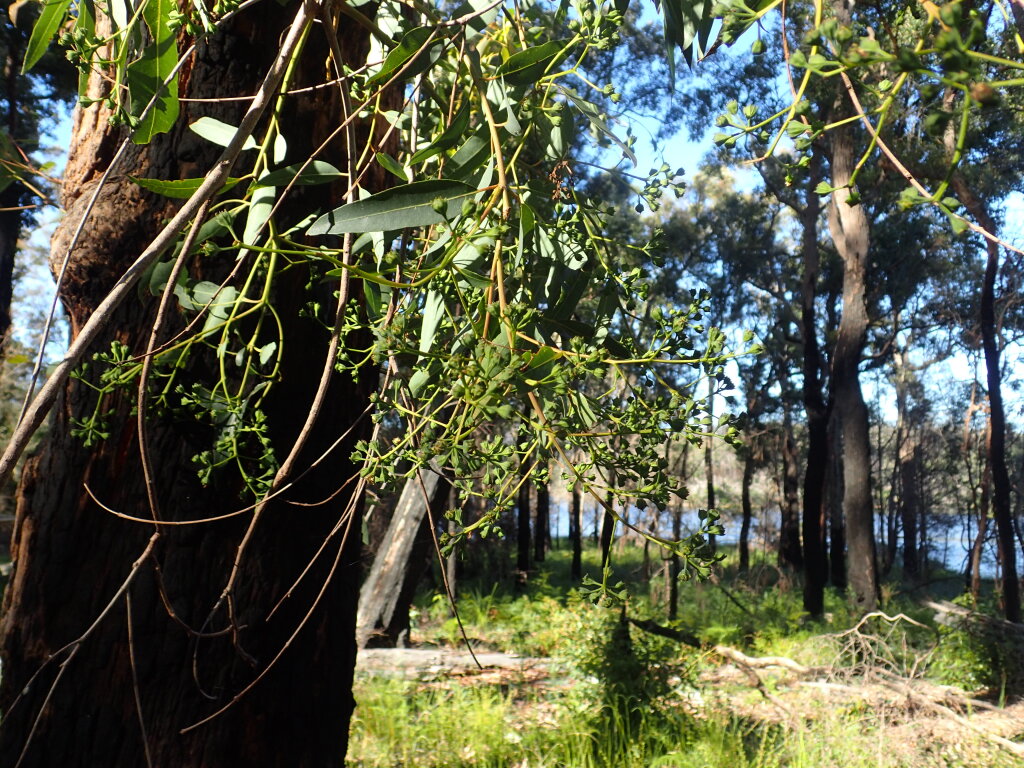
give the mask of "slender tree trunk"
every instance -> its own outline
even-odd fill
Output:
[[[817,284],[820,266],[820,256],[817,237],[817,223],[820,212],[819,198],[812,190],[821,179],[820,159],[816,152],[812,157],[805,207],[801,213],[803,270],[801,294],[801,314],[803,399],[807,422],[808,452],[804,477],[802,518],[803,532],[803,558],[805,570],[803,604],[806,611],[813,616],[821,616],[824,610],[824,590],[827,577],[827,560],[825,546],[824,493],[829,450],[828,431],[829,412],[822,393],[821,354],[817,337],[816,306]]]
[[[681,557],[673,550],[670,560],[669,579],[668,617],[670,621],[675,621],[678,616],[679,590],[679,580],[681,569]],[[674,541],[679,541],[682,536],[682,509],[679,503],[672,506],[672,533]]]
[[[980,482],[981,486],[977,514],[977,532],[973,541],[968,569],[969,575],[969,588],[973,597],[977,600],[981,591],[981,566],[984,554],[984,548],[987,535],[991,503],[991,472],[987,457],[982,457],[983,468]],[[986,421],[986,430],[985,445],[989,445],[989,433],[991,429],[991,421]]]
[[[40,452],[26,463],[19,491],[12,578],[5,595],[0,641],[2,656],[0,764],[24,766],[204,766],[343,766],[352,698],[360,523],[358,499],[337,487],[357,470],[347,460],[360,429],[266,509],[253,531],[233,589],[234,632],[224,609],[212,614],[251,518],[248,513],[211,524],[155,527],[117,518],[94,500],[119,513],[149,518],[131,399],[124,391],[106,397],[110,437],[87,448],[71,431],[97,405],[89,387],[71,380],[56,405],[48,438]],[[61,293],[74,336],[104,295],[173,209],[167,200],[144,191],[121,174],[170,179],[194,177],[208,168],[218,151],[185,127],[203,114],[236,124],[242,106],[220,98],[253,93],[266,70],[290,11],[273,7],[254,20],[243,14],[222,34],[200,47],[182,82],[184,116],[173,132],[144,147],[131,146],[118,175],[107,185],[76,249]],[[154,413],[147,416],[147,442],[154,462],[156,494],[167,520],[200,519],[240,508],[240,483],[223,474],[201,486],[191,457],[210,446],[211,430],[184,415]],[[54,254],[59,258],[100,175],[124,134],[110,126],[102,98],[75,116],[63,195],[67,213],[54,240]],[[360,414],[378,377],[374,371],[358,382],[337,375],[299,464],[306,469]],[[282,457],[296,438],[316,389],[316,375],[283,378],[264,401],[270,440]],[[295,157],[303,157],[338,124],[334,90],[320,89],[289,100],[289,119],[303,130],[287,137]],[[320,371],[329,343],[321,322],[283,311],[283,370]],[[156,301],[139,297],[119,308],[97,350],[117,339],[137,355],[145,349]],[[293,85],[301,87],[321,79],[327,51],[314,31],[307,44]],[[280,306],[301,307],[310,275],[296,267],[275,288]],[[342,31],[342,45],[354,68],[366,59],[366,31],[352,23]],[[206,257],[190,264],[191,275],[220,279],[234,264],[234,253],[225,258]],[[191,731],[185,729],[230,704],[225,713]],[[87,640],[68,648],[99,617]],[[336,145],[320,156],[338,163]],[[318,300],[331,305],[330,288]]]
[[[992,477],[992,508],[997,532],[998,552],[1002,569],[1002,582],[1004,613],[1008,621],[1019,623],[1021,619],[1021,598],[1016,562],[1017,545],[1014,534],[1010,497],[1010,484],[1006,461],[1006,427],[1001,385],[1000,353],[995,315],[995,285],[999,270],[1000,253],[998,244],[986,239],[987,259],[981,294],[980,311],[980,322],[986,367],[989,410],[988,458]],[[997,230],[984,202],[975,196],[959,173],[953,173],[953,187],[961,201],[978,223],[990,233],[996,234]]]
[[[831,131],[831,152],[832,186],[836,189],[831,198],[828,218],[831,235],[843,263],[842,313],[832,363],[832,380],[835,406],[842,430],[843,503],[848,551],[848,579],[857,608],[864,611],[875,610],[878,592],[871,483],[869,417],[859,382],[859,366],[867,335],[866,276],[869,242],[869,224],[863,208],[851,201],[849,185],[856,158],[852,126],[844,125]],[[839,23],[850,24],[850,8],[844,0],[833,3]],[[845,107],[847,99],[840,83],[837,101],[843,105],[834,116],[845,117],[851,111]]]
[[[709,436],[704,438],[705,444],[704,460],[705,466],[707,501],[708,510],[716,509],[715,484],[713,457],[713,437]],[[707,410],[713,426],[714,420],[714,393],[715,379],[709,376],[708,381]],[[707,547],[710,553],[714,554],[716,547],[716,536],[708,535]]]
[[[751,496],[750,492],[755,466],[753,454],[748,445],[744,455],[744,464],[741,489],[742,521],[739,539],[739,568],[741,572],[749,569],[750,562],[749,543],[749,538],[752,516]]]
[[[580,485],[577,481],[572,487],[571,504],[569,512],[569,535],[572,553],[571,557],[570,578],[573,583],[579,583],[582,578],[582,491]]]
[[[830,413],[828,429],[829,453],[829,461],[827,481],[825,491],[825,502],[828,526],[829,574],[829,581],[836,590],[845,592],[847,584],[845,521],[842,502],[844,482],[843,475],[842,434],[838,416],[833,409]]]
[[[519,581],[525,584],[526,576],[530,569],[531,528],[530,523],[530,495],[531,485],[529,479],[525,479],[520,486],[518,494],[517,513],[517,551],[516,566]]]
[[[909,402],[913,375],[905,348],[894,355],[897,409],[897,472],[899,495],[899,512],[903,530],[903,556],[902,560],[904,579],[915,580],[920,574],[917,542],[918,528],[917,524],[922,508],[919,487],[920,455],[920,441],[917,426],[913,423],[912,410]]]
[[[606,508],[602,509],[600,541],[601,565],[602,569],[608,566],[610,562],[612,543],[617,520],[612,513]],[[609,492],[606,497],[606,503],[610,508],[613,503],[613,495]]]
[[[356,636],[358,647],[363,648],[375,630],[385,629],[391,625],[397,609],[399,615],[403,612],[399,605],[416,542],[422,540],[423,523],[428,520],[427,508],[439,498],[446,499],[450,484],[441,480],[436,472],[424,470],[412,476],[405,484],[396,504],[386,533],[374,558],[373,563],[360,591]],[[393,640],[394,632],[382,633]]]
[[[534,537],[534,562],[544,562],[546,549],[550,546],[550,504],[549,489],[546,480],[542,485],[537,487],[536,510]]]
[[[780,436],[782,467],[782,496],[780,506],[779,565],[798,571],[803,569],[803,557],[800,536],[798,456],[793,430],[791,407],[785,397],[785,392],[789,390],[789,378],[780,377],[783,381],[783,430]]]

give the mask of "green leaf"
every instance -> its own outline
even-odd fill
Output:
[[[90,33],[95,29],[95,18],[92,0],[81,0],[78,5],[78,14],[76,19],[74,28],[75,32],[84,31]],[[79,99],[83,99],[87,97],[90,68],[82,68],[78,74],[78,93]],[[95,55],[93,51],[89,64]]]
[[[190,130],[211,142],[223,147],[227,147],[236,133],[237,128],[228,124],[210,117],[202,117],[189,125]],[[242,149],[246,150],[258,148],[255,139],[250,135],[244,142]]]
[[[441,223],[460,214],[463,202],[476,194],[476,189],[462,182],[444,179],[415,182],[395,187],[362,200],[342,206],[320,217],[306,232],[310,236],[395,230]]]
[[[561,41],[550,41],[546,43],[520,51],[512,55],[496,69],[496,74],[504,79],[506,83],[515,86],[533,84],[546,74],[556,62],[556,56],[559,61],[565,55],[565,43]]]
[[[437,329],[444,314],[443,296],[436,290],[428,290],[424,305],[419,345],[418,349],[421,354],[430,352]]]
[[[638,163],[636,156],[628,145],[618,138],[610,129],[601,117],[596,105],[586,101],[567,89],[562,89],[564,94],[591,123],[596,130],[606,136],[621,149],[623,153],[636,167]]]
[[[446,172],[450,177],[458,179],[465,179],[478,169],[490,156],[490,142],[487,132],[487,127],[481,125],[452,156],[446,167]]]
[[[332,165],[322,161],[315,160],[307,164],[300,163],[281,168],[264,175],[257,181],[257,186],[286,186],[291,183],[295,186],[316,185],[334,182],[347,176]]]
[[[700,54],[707,50],[716,16],[712,11],[712,0],[661,0],[661,7],[667,56],[669,65],[670,87],[674,87],[674,47],[678,46],[681,50],[685,61],[692,67]]]
[[[170,198],[186,199],[192,196],[199,188],[203,182],[203,178],[176,180],[171,181],[127,176],[132,182],[145,189]],[[227,191],[241,181],[243,177],[230,177],[221,188],[220,192]]]
[[[33,28],[26,50],[25,57],[21,71],[23,75],[34,66],[45,53],[51,41],[60,27],[72,0],[44,0],[42,10]]]
[[[464,136],[468,130],[470,119],[470,111],[468,100],[453,118],[451,124],[431,144],[416,152],[409,161],[409,165],[416,165],[446,150],[454,147]]]
[[[377,152],[375,156],[377,161],[383,168],[403,182],[409,182],[410,180],[401,164],[395,159],[385,152]]]
[[[375,86],[389,81],[400,72],[399,80],[411,78],[426,71],[434,62],[439,54],[437,47],[445,40],[435,35],[436,27],[418,27],[405,34],[397,46],[390,51],[383,64],[381,70],[367,81],[367,86]]]
[[[822,196],[830,194],[838,188],[832,186],[826,182],[822,181],[817,184],[814,190],[815,194]]]
[[[259,238],[270,216],[277,198],[277,187],[264,186],[254,189],[250,203],[242,238],[242,243],[246,245],[256,245]],[[238,258],[242,258],[249,250],[242,248],[238,254]]]
[[[262,347],[258,351],[259,361],[261,365],[266,365],[267,363],[277,350],[277,341],[272,341]]]
[[[176,37],[169,24],[172,11],[176,12],[177,6],[173,0],[147,0],[141,12],[152,37],[152,42],[144,48],[140,59],[130,64],[127,70],[127,81],[133,115],[140,116],[152,100],[152,105],[141,119],[132,136],[132,141],[137,144],[147,144],[155,135],[169,131],[177,120],[179,113],[177,64],[178,60]]]

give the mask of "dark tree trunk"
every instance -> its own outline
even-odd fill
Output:
[[[747,571],[750,565],[749,538],[752,516],[751,494],[750,492],[755,466],[753,454],[748,447],[744,454],[744,463],[741,492],[742,520],[738,546],[739,550],[739,571]]]
[[[543,484],[537,488],[536,508],[534,538],[534,561],[539,562],[545,561],[545,553],[550,544],[550,496],[546,479]]]
[[[815,304],[820,261],[817,234],[817,224],[820,211],[819,198],[812,190],[821,179],[820,160],[816,153],[813,157],[808,182],[807,204],[801,213],[803,270],[801,296],[801,314],[803,399],[807,420],[808,452],[804,477],[802,518],[803,530],[803,557],[805,572],[803,603],[805,610],[813,616],[820,616],[824,610],[824,591],[827,578],[827,560],[825,546],[824,493],[829,451],[828,430],[829,413],[823,394],[821,355],[817,337],[816,308]]]
[[[600,543],[601,563],[602,569],[608,566],[610,562],[612,540],[614,536],[614,530],[617,522],[615,517],[609,510],[613,503],[613,497],[610,492],[606,497],[606,506],[602,510],[600,538]]]
[[[894,359],[897,368],[895,372],[897,411],[897,479],[899,491],[899,513],[903,531],[903,552],[902,563],[904,578],[914,580],[920,576],[920,567],[917,542],[918,522],[922,509],[919,486],[920,478],[920,443],[918,425],[914,424],[910,401],[911,389],[917,389],[907,356],[906,350],[899,350]]]
[[[846,125],[830,131],[832,186],[836,189],[830,202],[828,219],[831,235],[843,263],[842,313],[832,361],[832,389],[836,411],[842,432],[843,508],[846,529],[848,578],[856,607],[864,611],[875,610],[878,592],[871,484],[870,443],[868,410],[863,398],[859,378],[859,366],[867,335],[866,274],[870,235],[867,216],[860,204],[851,204],[849,184],[856,159],[852,126]],[[850,24],[850,11],[844,0],[833,3],[839,22]],[[847,97],[840,84],[836,99],[845,106],[837,110],[836,118],[848,116]]]
[[[526,575],[530,569],[531,530],[530,525],[530,484],[529,479],[524,479],[519,489],[517,507],[517,549],[516,568],[518,572],[518,580],[525,583]]]
[[[710,435],[704,438],[705,444],[704,458],[706,479],[707,509],[716,509],[715,482],[713,459],[713,446],[714,438]],[[707,411],[713,425],[714,422],[714,393],[715,381],[714,377],[708,377]],[[716,549],[716,537],[712,535],[707,535],[707,549],[709,553],[714,554]]]
[[[674,622],[678,616],[679,590],[679,580],[681,569],[681,558],[674,549],[670,559],[669,580],[668,619]],[[680,504],[675,504],[672,509],[672,533],[674,541],[679,541],[682,536],[682,510]]]
[[[573,583],[579,583],[582,578],[582,491],[578,482],[572,485],[571,503],[569,513],[569,535],[572,554],[571,559],[570,578]]]
[[[803,569],[803,556],[800,535],[798,456],[796,443],[793,433],[792,412],[786,393],[790,391],[789,376],[780,376],[783,389],[783,431],[779,437],[782,466],[782,491],[780,503],[780,528],[778,561],[780,565],[798,571]]]
[[[825,491],[825,503],[828,526],[829,574],[829,581],[836,590],[843,592],[847,586],[845,519],[843,508],[843,490],[844,486],[841,424],[835,410],[830,410],[828,429],[829,455],[828,472]]]
[[[252,513],[206,524],[161,527],[125,521],[102,509],[86,490],[116,512],[149,519],[131,399],[125,392],[108,397],[109,438],[89,448],[70,433],[96,404],[90,388],[72,380],[56,405],[48,440],[24,470],[18,498],[13,577],[4,597],[5,614],[0,632],[4,671],[0,692],[0,764],[30,766],[296,766],[343,766],[352,696],[359,543],[359,503],[337,487],[356,470],[346,459],[359,430],[262,513],[241,563],[233,595],[236,632],[231,632],[223,609],[212,615]],[[104,190],[74,256],[61,294],[74,334],[172,210],[168,203],[118,175]],[[200,486],[191,457],[210,447],[210,430],[185,416],[148,414],[147,441],[154,462],[156,490],[165,519],[200,519],[240,508],[240,482],[216,474],[208,487]],[[182,81],[183,95],[209,99],[253,93],[269,64],[290,11],[267,9],[258,20],[242,15],[228,31],[200,48]],[[208,168],[217,152],[185,127],[203,113],[237,124],[240,105],[182,102],[183,118],[173,132],[144,147],[131,147],[121,173],[169,179],[194,177]],[[63,194],[67,214],[55,239],[54,254],[60,257],[87,198],[123,134],[109,127],[102,99],[76,114]],[[375,371],[358,383],[338,375],[298,466],[307,468],[361,412],[377,379]],[[288,451],[308,411],[317,376],[286,376],[264,401],[270,436],[280,458]],[[337,124],[336,91],[320,88],[315,95],[289,100],[289,119],[303,129],[288,136],[295,157],[302,157]],[[284,311],[283,371],[320,371],[329,342],[320,322]],[[122,305],[96,349],[103,350],[115,339],[142,353],[153,321],[155,300],[137,298]],[[321,77],[327,49],[313,30],[299,66],[297,86]],[[308,275],[296,268],[275,288],[280,306],[303,306]],[[353,67],[366,57],[367,41],[363,29],[349,24],[341,41]],[[233,266],[233,253],[218,265],[212,257],[189,265],[193,276]],[[104,615],[85,641],[48,660]],[[198,728],[180,732],[233,702],[223,714]],[[329,287],[319,299],[330,305]]]
[[[1010,497],[1011,490],[1006,461],[1006,426],[1001,384],[1000,352],[995,313],[995,285],[999,270],[1000,253],[998,244],[986,239],[987,258],[980,303],[980,322],[986,367],[989,410],[988,458],[992,477],[992,507],[997,533],[998,551],[1001,567],[1004,614],[1008,621],[1021,623],[1021,598],[1016,562],[1017,545],[1014,533]],[[953,186],[960,200],[978,223],[991,234],[996,234],[997,230],[984,202],[975,196],[961,175],[956,172],[953,176]]]

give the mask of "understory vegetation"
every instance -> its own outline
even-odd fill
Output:
[[[618,550],[611,580],[624,583],[626,600],[595,605],[569,586],[569,552],[554,548],[523,588],[466,579],[458,602],[459,618],[475,653],[510,653],[507,665],[485,655],[480,670],[467,653],[459,625],[442,594],[422,592],[413,610],[410,640],[420,649],[448,649],[443,663],[420,667],[386,662],[357,672],[357,708],[351,731],[348,764],[351,768],[420,767],[577,767],[776,768],[945,766],[968,768],[1022,765],[1024,721],[1020,704],[1014,704],[1024,664],[1010,642],[936,615],[935,602],[959,593],[963,577],[941,571],[925,590],[886,583],[879,612],[858,617],[841,594],[829,590],[824,618],[813,621],[802,609],[800,587],[771,563],[762,561],[740,574],[731,550],[715,578],[682,584],[678,620],[665,623],[665,596],[639,546],[625,545]],[[597,576],[601,553],[594,547],[584,551],[584,569]],[[970,727],[956,720],[970,713]]]

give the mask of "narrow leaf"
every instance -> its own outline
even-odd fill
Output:
[[[409,161],[409,165],[416,165],[448,149],[454,148],[464,136],[468,130],[470,119],[469,103],[467,101],[453,118],[451,123],[440,136],[435,139],[430,145],[416,152]]]
[[[401,164],[395,159],[385,152],[377,152],[375,156],[377,161],[383,168],[403,182],[409,182],[409,178]]]
[[[34,66],[45,53],[51,41],[60,27],[72,0],[45,0],[39,17],[34,26],[27,45],[25,57],[21,72],[26,73]]]
[[[189,125],[190,130],[209,141],[225,148],[236,134],[237,128],[210,117],[203,116]],[[244,142],[242,149],[246,150],[258,148],[255,139],[250,135]]]
[[[418,27],[405,34],[397,46],[391,50],[385,59],[380,71],[367,81],[368,87],[387,82],[401,70],[400,79],[411,78],[427,70],[436,59],[435,50],[444,39],[435,36],[433,40],[430,39],[437,29],[433,27]]]
[[[339,180],[347,176],[331,164],[321,161],[314,161],[305,165],[300,163],[281,168],[264,175],[256,183],[261,186],[286,186],[290,183],[296,186],[315,185],[329,183]]]
[[[176,180],[169,181],[165,180],[127,176],[131,181],[143,188],[170,198],[186,199],[192,196],[199,188],[203,182],[203,178]],[[243,178],[239,177],[230,177],[219,191],[223,192],[235,186]]]
[[[433,345],[434,338],[444,312],[443,298],[441,294],[434,290],[429,290],[425,300],[423,312],[419,348],[420,353],[429,353]]]
[[[512,55],[497,68],[496,74],[504,78],[505,82],[512,85],[528,85],[537,82],[554,65],[557,56],[560,60],[565,54],[565,43],[561,41],[550,41],[546,43],[520,51]]]
[[[478,191],[463,182],[443,179],[416,182],[387,190],[365,199],[342,206],[319,218],[306,233],[310,235],[333,235],[347,233],[378,232],[436,224],[455,217],[460,213],[463,203]]]

